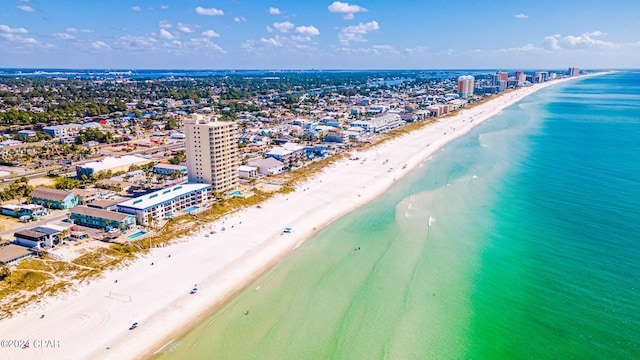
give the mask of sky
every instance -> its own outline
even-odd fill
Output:
[[[341,1],[321,0],[111,0],[0,0],[0,67],[143,69],[514,69],[565,69],[572,66],[584,69],[637,68],[640,63],[640,1],[636,0],[366,0]]]

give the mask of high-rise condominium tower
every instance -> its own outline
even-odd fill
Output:
[[[237,142],[237,126],[236,122],[220,121],[213,121],[208,117],[196,113],[190,118],[185,120],[186,151],[188,182],[211,184],[213,192],[226,192],[235,188],[238,183],[239,152]]]

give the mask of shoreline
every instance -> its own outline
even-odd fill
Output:
[[[186,238],[164,248],[155,248],[125,268],[106,272],[99,278],[69,294],[46,300],[45,309],[26,309],[12,318],[0,321],[0,332],[14,339],[51,339],[60,341],[60,348],[9,349],[7,358],[149,358],[202,322],[260,276],[277,264],[320,229],[346,214],[377,198],[393,185],[395,180],[405,175],[445,145],[529,95],[543,88],[586,76],[551,81],[515,90],[470,108],[463,108],[456,116],[440,118],[435,123],[362,151],[351,153],[365,160],[341,160],[301,184],[295,192],[276,196],[264,202],[260,208],[247,208],[226,216],[193,232]],[[127,330],[133,321],[141,323],[137,330]],[[285,226],[293,229],[292,234],[281,234]],[[197,284],[198,294],[189,295],[189,290]],[[39,318],[45,312],[46,318]]]

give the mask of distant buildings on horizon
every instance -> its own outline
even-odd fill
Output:
[[[554,72],[544,71],[537,71],[533,74],[527,74],[522,71],[516,71],[514,75],[510,76],[508,72],[504,71],[497,71],[496,73],[489,75],[488,79],[476,80],[472,75],[463,75],[458,77],[457,86],[457,92],[460,98],[467,98],[471,97],[475,94],[493,94],[501,92],[509,88],[513,88],[536,83],[541,83],[561,77],[574,77],[580,75],[580,69],[576,67],[569,67],[566,74],[559,74]]]

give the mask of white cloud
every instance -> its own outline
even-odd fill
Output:
[[[144,50],[155,49],[157,41],[154,37],[140,36],[136,36],[128,35],[119,38],[116,42],[115,46],[122,49],[131,50]]]
[[[274,47],[283,48],[283,51],[288,53],[292,56],[301,56],[308,57],[317,55],[317,49],[312,45],[313,41],[311,36],[305,36],[297,34],[296,35],[286,36],[277,35],[271,38],[264,38],[247,40],[241,45],[242,49],[248,52],[261,55],[261,56],[270,57],[274,55],[273,49]]]
[[[185,45],[195,50],[210,49],[222,53],[227,53],[227,51],[225,50],[217,44],[213,43],[210,39],[206,38],[192,38],[189,43],[186,43]]]
[[[498,53],[502,54],[509,53],[538,53],[544,51],[544,49],[536,46],[530,43],[527,44],[519,47],[505,48],[492,51],[489,52],[492,53]],[[483,51],[477,49],[472,52],[476,53],[483,53]]]
[[[283,44],[280,38],[278,37],[274,37],[276,38],[261,38],[260,41],[262,44],[270,46],[283,46]]]
[[[161,5],[160,8],[164,10],[169,9],[169,5]]]
[[[29,37],[30,38],[27,38],[17,35],[13,33],[0,33],[0,38],[2,38],[6,40],[11,42],[20,43],[28,45],[35,45],[39,44],[39,42],[33,38]]]
[[[195,10],[197,14],[202,15],[211,16],[215,16],[224,15],[224,11],[214,8],[205,8],[198,6]]]
[[[375,45],[369,48],[358,48],[342,47],[335,49],[338,51],[354,55],[382,55],[386,56],[393,55],[400,55],[400,52],[395,49],[392,45]]]
[[[307,36],[293,35],[295,36],[291,36],[291,40],[295,41],[296,42],[309,42],[313,39],[311,37]]]
[[[446,49],[437,53],[436,55],[439,56],[451,56],[455,55],[455,51],[453,49],[449,48],[447,49]]]
[[[284,22],[279,22],[273,23],[273,29],[274,27],[276,31],[285,33],[294,28],[295,25],[293,23],[286,21]]]
[[[406,48],[405,47],[404,52],[410,56],[414,56],[427,54],[428,52],[428,48],[424,46],[418,45],[412,48]]]
[[[175,36],[173,35],[168,31],[163,28],[161,28],[159,33],[160,37],[164,38],[165,39],[171,40],[175,39]]]
[[[0,24],[0,31],[6,33],[13,33],[11,34],[20,33],[25,34],[29,32],[24,28],[12,28],[6,25],[2,24]]]
[[[245,22],[246,20],[246,18],[244,17],[234,17],[234,22]]]
[[[134,6],[130,8],[132,9],[130,10],[137,12],[141,11],[142,10],[140,6]]]
[[[86,29],[78,29],[73,27],[69,27],[65,29],[65,32],[70,33],[92,33],[93,31],[94,30]]]
[[[158,26],[159,28],[164,29],[171,28],[172,26],[172,25],[169,21],[165,20],[161,20],[160,22],[159,20]]]
[[[57,39],[66,40],[75,39],[75,36],[71,35],[67,33],[55,33],[51,35]]]
[[[29,12],[35,12],[35,9],[33,7],[26,5],[20,5],[16,7],[22,11]]]
[[[384,45],[375,45],[371,48],[374,53],[377,54],[396,54],[400,53],[391,45],[386,44]]]
[[[319,30],[313,26],[300,26],[296,27],[295,32],[303,35],[312,36],[316,36],[320,34]]]
[[[528,17],[529,16],[523,13],[518,13],[520,14],[515,15],[515,18],[522,19],[527,19]]]
[[[585,49],[593,48],[602,49],[613,49],[622,45],[611,42],[598,39],[596,37],[607,35],[599,31],[593,31],[595,32],[586,33],[577,36],[571,35],[563,36],[559,34],[555,34],[544,38],[545,42],[544,47],[549,50],[562,50]]]
[[[179,31],[185,33],[190,33],[194,31],[194,30],[190,28],[187,24],[179,23],[178,22],[177,26],[176,26]]]
[[[354,25],[343,28],[338,35],[340,42],[347,46],[349,42],[354,41],[360,42],[364,42],[367,40],[363,37],[369,32],[374,31],[379,29],[379,25],[376,21],[372,21],[365,24],[361,23],[358,25]]]
[[[280,10],[278,8],[274,7],[270,7],[268,11],[269,11],[269,14],[276,15],[281,14]]]
[[[335,1],[329,7],[328,5],[328,10],[333,13],[340,13],[345,14],[343,18],[348,20],[354,17],[353,13],[363,12],[367,12],[367,9],[358,5],[353,5],[345,2]]]
[[[202,31],[201,35],[212,38],[215,38],[220,37],[220,34],[219,34],[213,30],[207,30],[203,32]]]
[[[99,50],[109,50],[110,48],[111,47],[104,42],[102,41],[96,41],[91,44],[92,49],[93,48]]]

